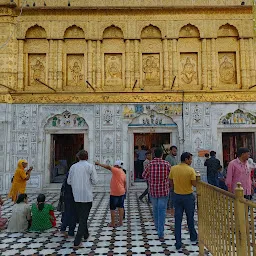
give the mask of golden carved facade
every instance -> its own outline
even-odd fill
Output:
[[[148,1],[147,7],[140,1],[105,1],[105,5],[101,6],[101,1],[91,1],[90,5],[78,0],[70,1],[71,6],[67,6],[67,1],[17,1],[18,5],[1,0],[0,17],[0,31],[3,36],[0,39],[0,101],[12,103],[57,103],[72,102],[76,103],[93,102],[147,102],[210,101],[214,102],[231,101],[256,101],[256,88],[248,89],[256,83],[256,49],[253,25],[253,7],[250,1],[245,1],[245,5],[241,7],[241,1],[234,0],[222,1],[211,1],[205,0],[197,1],[169,0],[156,5],[154,1]]]

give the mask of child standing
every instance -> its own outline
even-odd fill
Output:
[[[115,212],[116,208],[118,208],[119,216],[119,222],[116,226],[122,226],[123,224],[124,208],[124,200],[126,192],[126,176],[122,168],[122,161],[118,160],[117,160],[114,165],[115,166],[104,165],[106,164],[100,164],[99,162],[95,162],[95,165],[97,165],[109,170],[112,172],[112,176],[110,184],[110,203],[111,219],[111,223],[109,223],[109,227],[116,227],[115,220]]]

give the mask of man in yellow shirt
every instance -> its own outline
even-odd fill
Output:
[[[174,197],[175,219],[175,235],[176,243],[175,245],[177,250],[180,250],[182,246],[181,237],[181,227],[184,210],[187,217],[187,222],[190,234],[190,239],[193,243],[197,241],[197,233],[194,226],[194,218],[195,202],[195,198],[193,194],[193,186],[196,186],[196,174],[194,169],[190,166],[192,162],[192,154],[188,152],[184,152],[181,156],[181,163],[171,168],[169,176],[171,182],[171,186],[174,187]]]

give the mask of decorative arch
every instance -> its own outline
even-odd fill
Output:
[[[190,24],[188,24],[184,26],[180,29],[179,33],[179,37],[182,38],[200,38],[200,32],[198,28],[199,27],[195,27],[197,26]]]
[[[33,26],[27,29],[25,36],[26,39],[43,39],[47,38],[46,30],[43,27],[36,24],[36,25]]]
[[[162,34],[160,29],[156,26],[154,26],[151,24],[147,26],[142,29],[141,34],[141,38],[144,39],[160,39],[162,38]]]
[[[62,114],[58,114],[53,116],[48,119],[45,125],[45,128],[48,129],[52,129],[59,128],[66,129],[75,128],[88,129],[88,125],[84,118],[76,114],[73,114],[66,110]]]
[[[156,112],[155,110],[150,110],[150,111],[146,113],[142,113],[142,114],[132,119],[132,121],[127,125],[130,127],[139,127],[143,126],[150,127],[158,127],[156,126],[163,127],[177,127],[177,125],[173,120],[172,118],[164,114]]]
[[[108,27],[103,31],[103,39],[123,39],[124,37],[123,31],[117,26],[113,25],[112,25]]]
[[[237,28],[235,26],[231,25],[228,22],[227,24],[220,26],[218,30],[217,35],[219,37],[239,37],[239,33]]]
[[[239,124],[242,125],[244,124],[249,125],[247,124],[255,125],[256,123],[256,116],[248,112],[246,112],[240,109],[238,109],[233,112],[231,112],[221,117],[218,124],[221,125],[235,125]]]
[[[69,27],[65,30],[64,34],[64,38],[67,39],[83,39],[85,38],[85,34],[83,29],[80,27],[76,25],[73,25]]]

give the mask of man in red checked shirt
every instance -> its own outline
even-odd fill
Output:
[[[155,150],[155,157],[147,166],[142,174],[143,178],[147,180],[149,185],[149,189],[150,199],[152,203],[153,209],[153,215],[154,219],[155,227],[157,231],[159,239],[162,240],[164,239],[164,229],[166,213],[167,207],[168,197],[170,189],[169,172],[170,174],[170,163],[162,159],[163,155],[163,150],[160,148],[155,149]]]

